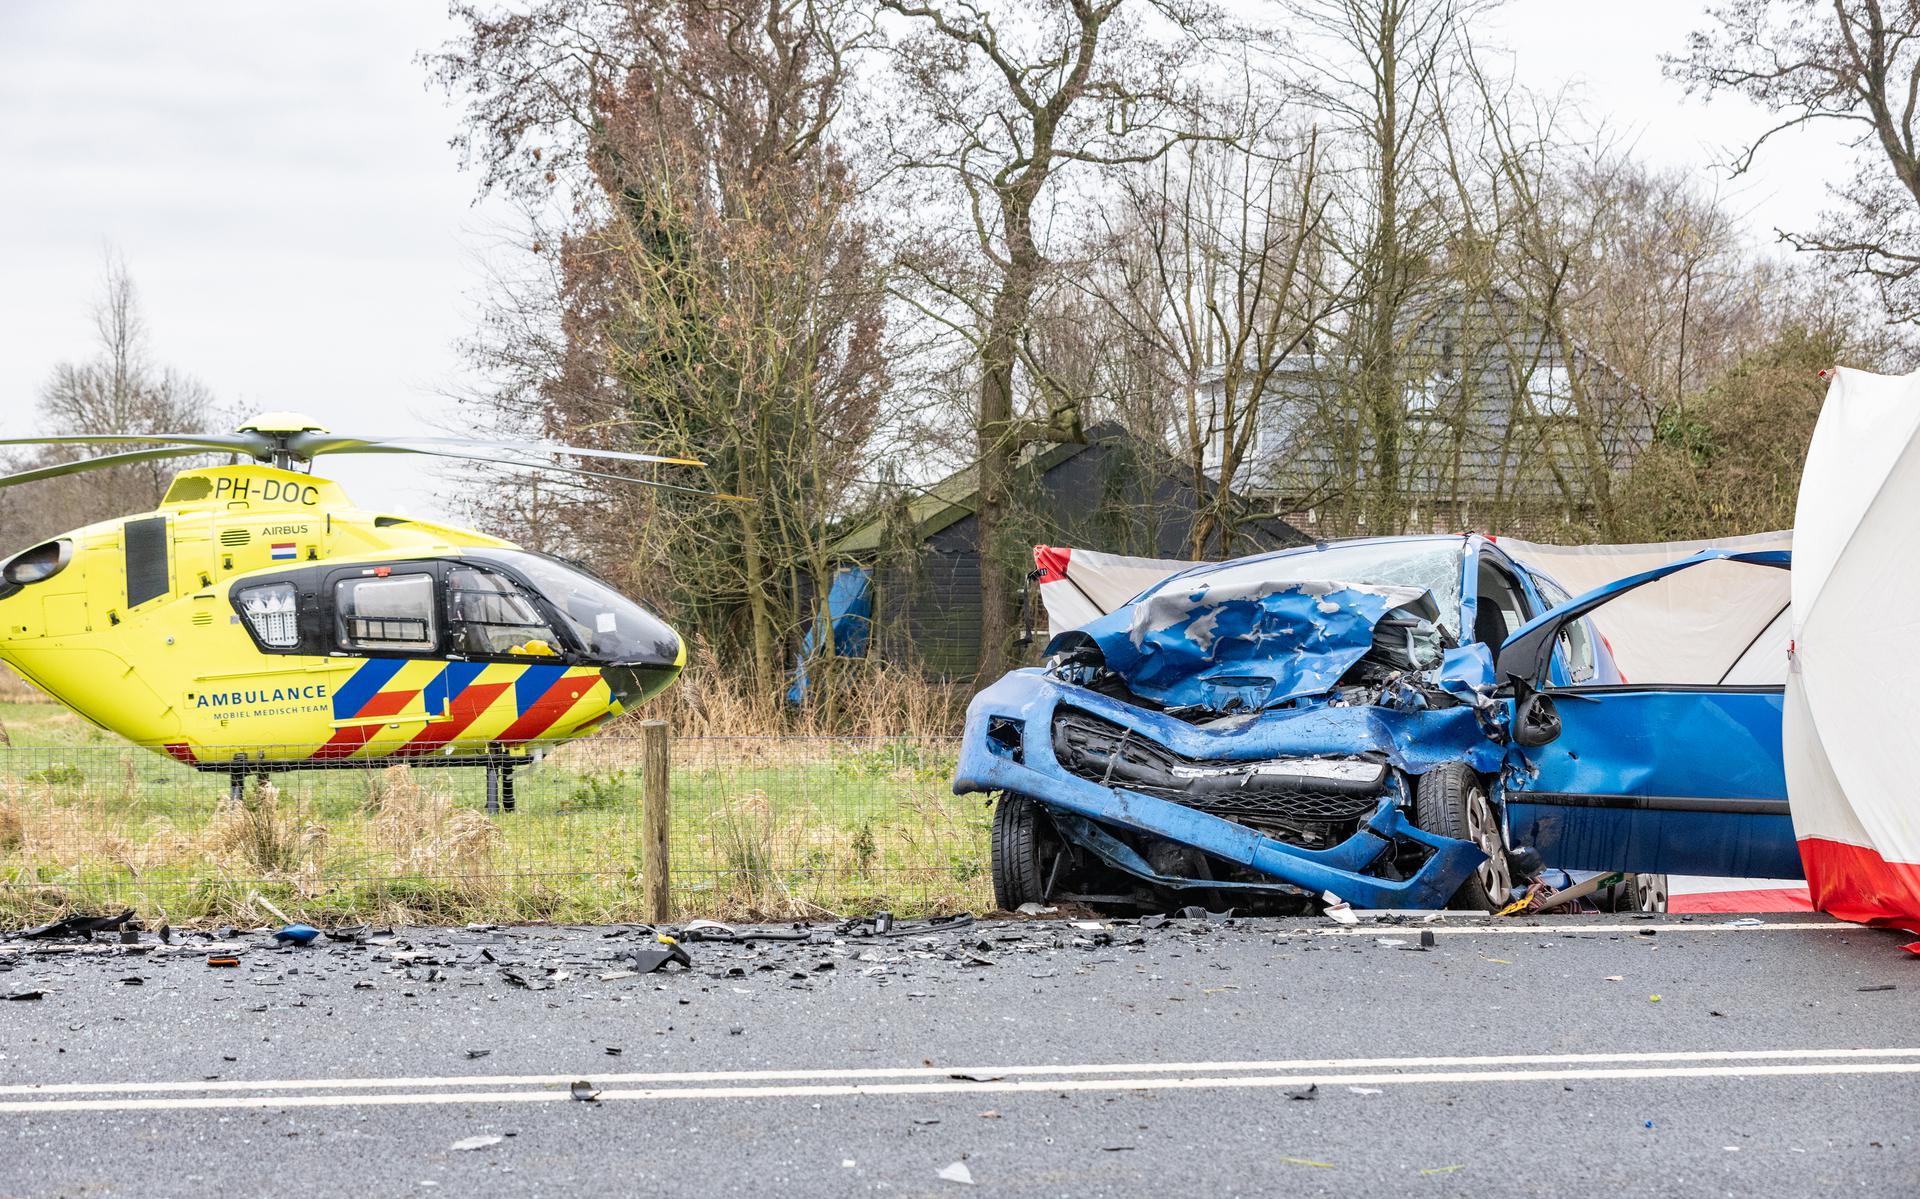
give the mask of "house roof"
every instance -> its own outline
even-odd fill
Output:
[[[970,464],[908,496],[904,504],[915,542],[926,540],[975,512],[978,489],[976,465]],[[887,505],[881,505],[866,514],[827,547],[830,557],[855,557],[879,551],[888,525]],[[1085,442],[1039,443],[1029,446],[1020,463],[1044,474],[1088,449],[1092,443],[1120,432],[1117,426],[1099,426],[1089,431]]]
[[[917,491],[905,499],[906,520],[911,524],[913,541],[921,543],[976,512],[977,468],[971,464]],[[1086,428],[1084,442],[1030,443],[1024,450],[1019,465],[1043,476],[1090,449],[1126,442],[1142,447],[1168,467],[1179,470],[1163,447],[1137,437],[1116,421],[1108,421]],[[882,503],[862,515],[828,546],[828,556],[839,558],[859,558],[879,552],[887,534],[890,505]],[[1273,516],[1250,517],[1244,523],[1277,538],[1304,538],[1300,531]],[[1207,479],[1207,487],[1218,487],[1217,480]]]
[[[1336,371],[1339,365],[1330,357],[1315,351],[1294,351],[1275,365],[1275,373],[1281,375],[1328,373]],[[1512,307],[1543,329],[1554,329],[1554,323],[1538,313],[1530,302],[1500,284],[1487,289],[1487,295]],[[1590,360],[1639,396],[1640,390],[1609,362],[1578,337],[1568,335],[1567,340],[1576,353]],[[1198,386],[1212,389],[1220,384],[1225,374],[1224,368],[1214,368],[1195,381]],[[1456,284],[1440,289],[1441,294],[1452,299],[1476,299],[1467,289]],[[1425,313],[1412,322],[1414,328],[1424,328],[1440,318],[1441,313],[1436,309]]]

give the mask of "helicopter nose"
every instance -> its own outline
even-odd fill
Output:
[[[677,659],[658,662],[627,664],[602,667],[601,673],[622,709],[631,710],[662,692],[679,676],[683,663]]]

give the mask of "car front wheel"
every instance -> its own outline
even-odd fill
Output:
[[[991,871],[996,905],[1002,910],[1015,911],[1023,904],[1044,902],[1056,863],[1065,849],[1051,820],[1035,800],[1013,793],[1003,793],[996,801],[991,833]]]
[[[1462,763],[1450,763],[1430,771],[1418,778],[1415,795],[1415,821],[1422,829],[1439,835],[1474,842],[1488,857],[1460,886],[1449,904],[1455,909],[1497,911],[1508,903],[1514,882],[1499,815],[1480,776]]]

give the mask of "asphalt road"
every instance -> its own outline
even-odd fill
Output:
[[[1920,959],[1899,950],[1900,936],[1794,916],[1742,928],[1724,916],[1625,922],[1588,915],[1529,922],[1340,926],[1300,920],[1085,929],[1039,920],[912,937],[755,946],[693,945],[694,970],[606,979],[646,937],[635,930],[403,930],[393,943],[277,951],[248,936],[237,968],[209,968],[203,947],[41,955],[0,943],[0,996],[39,990],[41,998],[0,1002],[0,1195],[821,1194],[962,1195],[961,1166],[978,1194],[1913,1195],[1920,1192]]]

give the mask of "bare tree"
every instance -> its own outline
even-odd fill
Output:
[[[1143,431],[1169,434],[1183,455],[1198,506],[1189,530],[1189,556],[1232,556],[1241,513],[1233,488],[1244,481],[1264,425],[1288,425],[1287,407],[1304,399],[1298,388],[1283,389],[1277,382],[1294,357],[1312,342],[1342,298],[1325,280],[1321,260],[1327,198],[1320,184],[1320,152],[1315,131],[1287,132],[1272,97],[1251,96],[1238,121],[1214,138],[1192,141],[1123,177],[1111,208],[1104,269],[1090,273],[1090,286],[1109,310],[1154,356],[1153,388],[1173,400]]]
[[[231,422],[202,382],[154,360],[134,281],[123,259],[110,251],[103,270],[100,292],[91,312],[95,353],[83,361],[57,363],[42,388],[37,408],[36,431],[45,434],[67,434],[199,432]],[[171,459],[111,468],[82,478],[59,478],[0,492],[11,535],[32,540],[159,503],[174,473],[193,460]],[[62,446],[12,455],[7,465],[16,471],[70,460],[84,455]]]
[[[1406,521],[1407,336],[1418,327],[1439,264],[1455,233],[1446,163],[1440,155],[1442,120],[1473,51],[1464,34],[1469,17],[1486,6],[1474,0],[1297,0],[1289,7],[1298,33],[1292,71],[1312,101],[1325,110],[1350,148],[1351,164],[1328,176],[1336,188],[1340,256],[1352,278],[1354,312],[1339,345],[1353,419],[1337,430],[1333,448],[1341,489],[1334,525],[1380,533],[1398,532]]]
[[[958,208],[962,232],[935,229],[900,257],[909,279],[901,294],[963,338],[978,375],[973,418],[982,599],[980,678],[995,678],[1006,669],[1013,634],[1015,565],[1023,555],[1010,522],[1016,463],[1022,446],[1038,441],[1077,440],[1083,436],[1078,397],[1060,388],[1029,352],[1034,300],[1048,263],[1044,225],[1066,167],[1108,167],[1149,161],[1189,134],[1179,68],[1212,16],[1175,0],[1056,0],[995,8],[960,0],[879,0],[901,27],[894,44],[894,76],[908,102],[893,124],[893,157],[905,171],[937,176]]]
[[[1855,177],[1828,187],[1837,205],[1812,232],[1780,232],[1787,244],[1836,259],[1853,276],[1872,282],[1893,320],[1920,319],[1920,142],[1916,138],[1916,119],[1920,112],[1920,3],[1915,0],[1732,0],[1709,9],[1710,27],[1690,34],[1685,54],[1668,58],[1667,71],[1701,93],[1733,92],[1760,104],[1780,119],[1747,146],[1735,166],[1746,171],[1770,139],[1782,131],[1821,122],[1836,122],[1852,132],[1860,157]]]
[[[827,528],[860,475],[885,373],[879,354],[883,292],[852,175],[831,133],[864,25],[853,6],[807,0],[553,0],[501,16],[461,7],[467,34],[430,63],[448,87],[468,97],[469,147],[485,169],[485,180],[562,216],[537,238],[548,274],[504,303],[480,355],[505,386],[485,402],[484,417],[593,444],[661,448],[710,460],[712,484],[755,501],[747,505],[600,483],[566,489],[558,509],[572,539],[704,635],[750,657],[756,693],[772,703],[784,655],[825,595]]]

